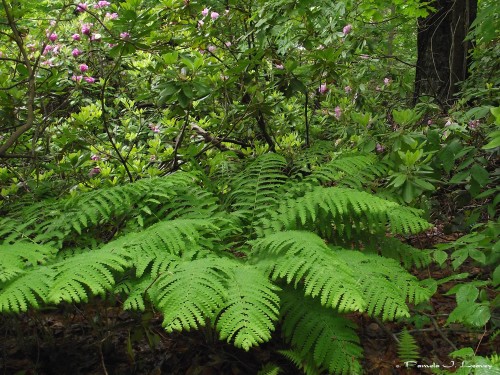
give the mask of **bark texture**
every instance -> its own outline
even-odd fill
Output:
[[[455,100],[454,94],[458,91],[457,83],[467,78],[469,62],[469,51],[472,47],[471,41],[464,41],[468,31],[477,14],[477,0],[435,0],[430,4],[437,10],[425,18],[418,19],[418,27],[417,46],[418,54],[414,96],[415,104],[421,95],[432,95],[443,108],[448,108]]]

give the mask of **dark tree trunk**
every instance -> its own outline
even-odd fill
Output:
[[[415,104],[421,95],[429,95],[434,97],[443,108],[449,107],[455,100],[454,94],[458,91],[457,83],[467,78],[469,62],[469,50],[473,47],[470,42],[464,40],[477,13],[477,0],[435,0],[430,4],[437,10],[427,17],[418,20],[418,27],[417,46],[418,56],[415,82],[414,99]]]

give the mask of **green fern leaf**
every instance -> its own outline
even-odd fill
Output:
[[[356,333],[356,327],[351,321],[339,315],[332,310],[323,307],[318,303],[311,299],[303,296],[299,291],[288,288],[283,291],[282,297],[283,333],[303,358],[312,352],[314,361],[317,365],[326,368],[331,373],[351,375],[361,373],[361,367],[358,361],[362,353],[359,339]]]
[[[313,357],[311,353],[304,355],[302,355],[299,351],[295,350],[279,350],[278,353],[285,357],[285,358],[291,362],[299,369],[303,371],[305,375],[321,375],[323,372],[320,367],[315,364]]]
[[[252,347],[271,339],[271,333],[274,329],[274,324],[279,314],[279,296],[274,292],[280,289],[271,283],[260,271],[250,266],[239,265],[233,268],[234,272],[228,280],[227,299],[216,325],[220,333],[220,338],[229,342],[233,341],[235,346],[242,348],[247,351]]]
[[[267,233],[280,230],[284,228],[290,230],[302,228],[318,231],[328,238],[345,236],[350,239],[352,231],[358,234],[367,233],[384,233],[389,225],[391,232],[399,234],[411,234],[421,232],[430,226],[427,222],[416,215],[414,211],[390,201],[384,200],[364,192],[348,189],[335,187],[327,188],[318,187],[307,193],[301,198],[289,200],[281,204],[278,210],[272,214],[272,229],[268,228]]]
[[[115,279],[114,271],[120,273],[130,266],[129,261],[123,257],[114,253],[108,248],[101,249],[75,255],[51,266],[55,270],[54,282],[51,286],[51,290],[49,294],[49,300],[54,303],[60,303],[61,301],[74,302],[87,301],[90,294],[91,295],[103,294],[114,287]]]
[[[45,266],[41,266],[27,272],[16,275],[17,277],[5,283],[0,283],[0,313],[13,312],[17,313],[27,311],[29,307],[39,308],[41,302],[46,301],[53,278],[54,272],[49,268]]]
[[[56,250],[52,248],[32,243],[20,242],[12,244],[0,244],[0,257],[3,261],[0,265],[0,281],[4,282],[16,277],[18,275],[22,273],[24,269],[46,263],[55,256]]]
[[[195,329],[204,326],[207,320],[213,320],[216,312],[223,306],[227,291],[225,281],[228,276],[221,267],[221,258],[204,258],[181,262],[159,276],[156,282],[150,289],[150,294],[154,303],[162,312],[164,316],[163,325],[167,332]]]
[[[398,344],[398,355],[401,362],[415,361],[420,358],[419,352],[419,348],[415,339],[411,335],[406,328],[400,333],[400,340]]]

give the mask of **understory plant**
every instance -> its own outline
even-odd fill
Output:
[[[429,299],[436,289],[434,281],[420,281],[403,267],[424,266],[430,262],[430,254],[403,243],[400,238],[426,230],[430,225],[420,217],[421,212],[378,197],[367,188],[374,180],[385,177],[388,169],[373,156],[359,153],[341,154],[318,161],[306,152],[294,162],[288,162],[279,154],[267,153],[213,181],[201,172],[176,172],[163,177],[143,179],[126,185],[100,189],[56,201],[46,200],[28,207],[13,207],[0,221],[0,255],[0,313],[10,314],[62,303],[85,303],[95,296],[122,295],[123,309],[144,311],[154,308],[163,313],[163,327],[169,332],[212,327],[221,339],[247,351],[269,340],[277,325],[291,349],[282,353],[303,369],[343,374],[360,374],[362,351],[352,316],[363,313],[388,321],[409,316],[408,303],[418,304]]]

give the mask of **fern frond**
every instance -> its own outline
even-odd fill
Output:
[[[252,347],[271,339],[271,333],[274,329],[274,324],[278,318],[279,312],[279,298],[276,292],[279,288],[269,282],[263,273],[251,266],[241,265],[233,268],[233,272],[228,280],[227,299],[215,327],[219,330],[221,339],[234,342],[234,345],[247,351]]]
[[[54,274],[53,270],[45,266],[41,266],[26,272],[16,275],[16,277],[7,282],[0,282],[0,313],[4,313],[13,312],[17,313],[27,311],[29,307],[39,308],[41,302],[45,302],[49,293]]]
[[[404,267],[408,269],[414,266],[418,268],[423,268],[428,266],[432,261],[432,250],[421,250],[402,242],[396,238],[384,236],[376,239],[376,249],[382,256],[396,260],[403,264]]]
[[[204,326],[207,320],[213,320],[217,311],[223,306],[227,291],[225,281],[228,276],[224,269],[224,265],[220,258],[212,257],[180,262],[161,274],[150,289],[150,295],[154,303],[162,312],[164,316],[163,325],[167,332],[195,329]]]
[[[405,362],[412,361],[419,359],[419,348],[415,339],[411,335],[406,328],[400,333],[400,340],[398,344],[398,355],[401,362]]]
[[[303,296],[299,291],[288,288],[283,291],[282,296],[283,333],[285,337],[300,354],[302,359],[312,352],[314,361],[317,365],[327,369],[331,373],[351,375],[361,373],[361,367],[358,361],[362,354],[359,338],[356,333],[356,326],[349,320],[339,315],[331,309],[325,308],[312,299]]]
[[[301,355],[301,353],[297,350],[280,350],[276,351],[283,356],[288,360],[294,364],[297,368],[303,371],[305,375],[321,375],[322,372],[319,366],[314,363],[313,355],[310,353],[305,355]]]
[[[119,255],[114,253],[107,248],[100,249],[87,252],[75,255],[51,266],[55,272],[54,279],[48,298],[53,303],[60,303],[61,301],[72,302],[88,301],[89,295],[103,294],[112,289],[115,283],[115,277],[114,273],[120,273],[130,266],[130,261]]]
[[[267,232],[289,229],[290,230],[303,228],[318,231],[327,238],[333,238],[335,232],[336,238],[346,237],[350,239],[353,231],[357,234],[368,233],[384,233],[389,225],[391,233],[402,234],[412,234],[420,232],[430,227],[430,224],[418,216],[414,211],[392,202],[381,199],[365,192],[336,187],[325,188],[317,187],[312,191],[308,192],[301,198],[288,200],[283,203],[267,222],[268,227]]]
[[[13,244],[0,244],[0,258],[2,261],[0,265],[0,282],[4,282],[13,278],[22,273],[24,269],[47,263],[48,260],[53,259],[56,253],[56,250],[50,247],[26,242],[17,242]]]
[[[268,214],[269,210],[275,205],[278,199],[278,195],[277,188],[285,183],[286,177],[283,171],[286,166],[286,161],[282,156],[270,153],[259,157],[240,173],[236,177],[231,183],[231,191],[228,196],[227,203],[233,212],[243,219],[243,221],[249,226],[263,216]]]
[[[406,302],[417,304],[427,300],[435,293],[435,285],[428,286],[423,280],[422,282],[402,268],[397,261],[385,258],[372,254],[364,254],[358,251],[346,250],[338,250],[336,253],[340,259],[349,264],[356,273],[360,292],[366,300],[368,304],[366,310],[370,315],[375,316],[381,315],[384,320],[388,320],[410,316]]]
[[[280,367],[272,363],[266,363],[262,368],[257,374],[258,375],[279,375],[282,371]]]
[[[338,186],[342,186],[359,189],[366,183],[375,179],[383,176],[387,173],[388,169],[384,164],[378,162],[376,156],[371,154],[349,154],[347,155],[341,155],[333,160],[320,166],[313,170],[312,174],[307,177],[303,182],[314,182],[315,185],[333,182]]]
[[[253,242],[253,248],[260,265],[268,264],[272,279],[275,280],[284,278],[289,285],[293,280],[295,287],[302,281],[305,285],[305,294],[314,297],[319,296],[322,305],[335,308],[341,311],[364,311],[367,303],[359,288],[356,272],[349,263],[339,258],[334,251],[326,246],[323,240],[313,233],[304,231],[288,231],[274,234]]]
[[[339,312],[358,311],[365,311],[372,315],[381,315],[385,320],[409,316],[407,301],[417,303],[428,300],[434,291],[402,268],[396,261],[371,254],[365,254],[358,251],[326,246],[321,238],[310,232],[300,231],[289,231],[277,233],[252,242],[256,259],[260,265],[267,265],[273,280],[285,279],[288,284],[293,283],[296,288],[300,284],[304,284],[304,295],[319,299],[323,306],[336,308]]]

